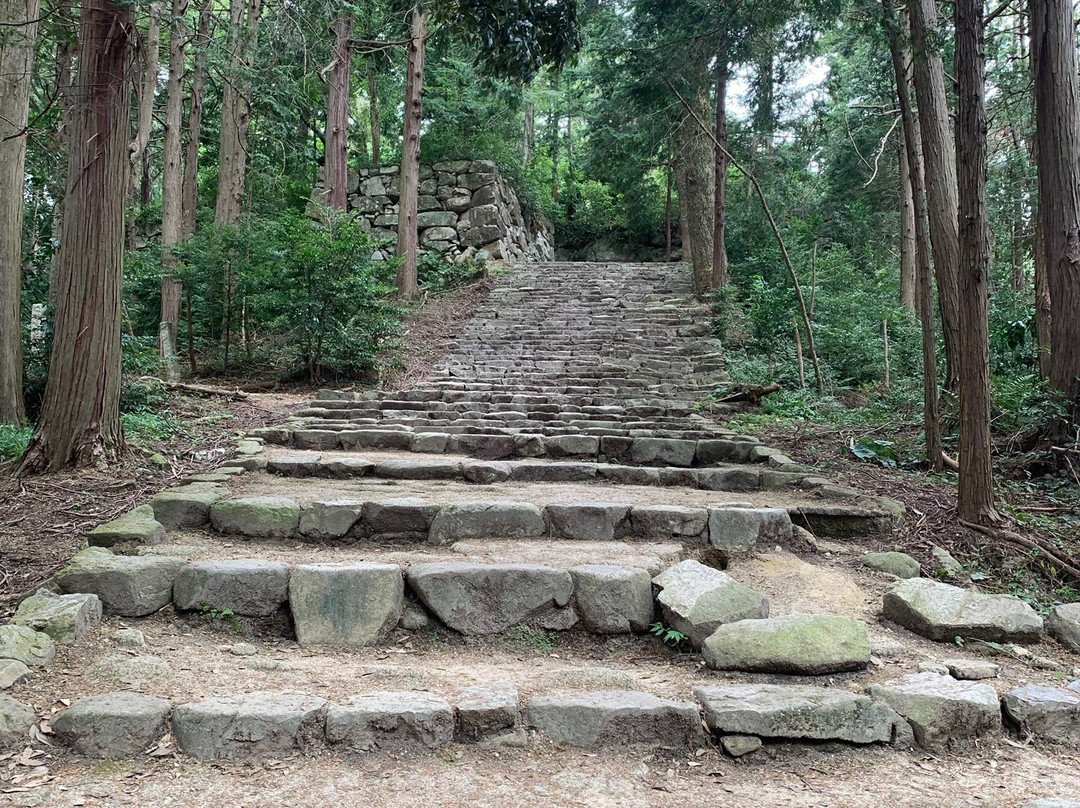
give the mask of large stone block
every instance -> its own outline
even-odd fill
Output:
[[[365,503],[361,522],[366,532],[376,535],[388,534],[395,535],[422,534],[426,536],[441,507],[419,498],[406,497]]]
[[[631,447],[631,462],[642,465],[663,466],[688,467],[693,464],[696,448],[696,441],[667,438],[634,438]]]
[[[635,505],[631,511],[629,534],[635,538],[650,541],[690,540],[700,538],[705,532],[708,525],[708,511],[703,508],[692,508],[664,505]]]
[[[1073,744],[1080,743],[1080,693],[1072,690],[1028,684],[1008,691],[1002,699],[1005,714],[1027,734],[1058,742]]]
[[[1001,711],[996,691],[989,685],[970,682],[960,682],[951,677],[928,672],[912,674],[870,686],[870,695],[875,699],[886,703],[906,719],[914,732],[915,739],[921,746],[933,748],[957,741],[963,741],[999,731],[1001,726]]]
[[[892,709],[867,697],[844,689],[797,685],[763,684],[722,684],[694,687],[694,694],[704,707],[705,720],[710,730],[719,735],[738,733],[767,738],[839,741],[862,744],[892,741],[898,724],[903,724],[903,719]]]
[[[454,715],[450,706],[445,700],[427,694],[414,692],[388,692],[353,697],[347,704],[328,708],[326,720],[326,738],[332,744],[338,744],[356,751],[416,752],[445,746],[454,739]]]
[[[165,528],[155,517],[153,506],[148,504],[136,508],[118,518],[102,524],[92,530],[87,537],[89,546],[110,547],[122,544],[155,545],[160,543],[164,537]]]
[[[140,756],[166,735],[171,705],[167,699],[131,692],[121,691],[87,697],[79,700],[52,719],[51,724],[57,738],[85,757],[115,759]]]
[[[374,563],[355,563],[341,565],[323,564],[301,565],[294,568],[289,581],[289,602],[299,643],[303,646],[336,646],[355,647],[373,644],[381,640],[397,625],[402,613],[404,588],[401,569],[395,565]]]
[[[519,699],[518,690],[514,684],[507,682],[499,682],[467,688],[460,695],[455,706],[457,718],[457,733],[459,741],[474,742],[510,731],[517,727],[520,720]]]
[[[575,607],[585,628],[591,632],[601,634],[610,634],[646,631],[652,623],[654,608],[651,581],[648,571],[640,568],[603,565],[584,565],[569,570],[574,582]]]
[[[475,635],[497,633],[516,624],[542,624],[570,604],[573,586],[569,572],[535,564],[480,564],[461,562],[439,562],[411,567],[405,572],[409,586],[430,610],[449,627],[464,634]]]
[[[610,748],[622,750],[629,746],[664,747],[670,749],[683,750],[703,745],[700,714],[696,704],[660,699],[647,693],[630,691],[600,691],[572,696],[536,696],[529,702],[525,722],[555,741],[582,748]]]
[[[942,642],[952,642],[957,637],[995,642],[1039,642],[1043,631],[1043,621],[1029,605],[1017,598],[1006,595],[987,595],[927,579],[915,578],[899,582],[886,592],[883,598],[883,617],[930,639]]]
[[[552,458],[571,457],[580,457],[595,458],[599,451],[600,443],[600,437],[582,435],[547,436],[545,440],[548,449],[548,453]]]
[[[661,590],[657,598],[667,625],[687,636],[693,646],[698,649],[722,624],[754,618],[767,617],[769,612],[768,601],[763,595],[739,583],[726,574],[693,560],[687,560],[674,565],[652,580]]]
[[[163,491],[154,496],[149,503],[153,510],[154,518],[167,530],[201,527],[209,522],[210,507],[228,494],[228,490],[224,485],[209,483],[201,483],[187,485]]]
[[[279,758],[291,755],[323,737],[326,703],[323,698],[275,692],[257,692],[239,696],[209,699],[177,706],[172,716],[172,731],[180,750],[193,757],[206,759],[240,760],[250,758]]]
[[[49,665],[54,659],[56,651],[54,641],[46,634],[24,626],[6,625],[0,627],[0,659],[14,660],[30,667],[40,667]]]
[[[294,536],[298,530],[301,510],[299,502],[288,498],[275,496],[251,496],[217,502],[210,508],[210,521],[215,530],[223,533],[262,538],[286,538]]]
[[[429,541],[435,544],[447,544],[462,539],[485,538],[522,538],[543,536],[546,532],[546,524],[542,513],[538,507],[530,503],[501,501],[497,502],[461,503],[442,507],[432,522],[429,534]]]
[[[752,619],[721,625],[704,643],[702,649],[706,664],[713,669],[801,675],[819,675],[864,669],[870,663],[870,642],[865,624],[858,620],[834,615],[792,615],[765,619]]]
[[[435,210],[418,213],[416,219],[417,227],[421,229],[433,227],[443,227],[452,228],[458,223],[458,215],[451,211]]]
[[[553,535],[564,538],[591,541],[611,541],[619,528],[629,515],[630,506],[620,503],[582,502],[569,504],[550,504],[545,507],[544,513],[551,526]]]
[[[30,730],[37,720],[34,710],[16,699],[6,696],[0,696],[0,750],[10,746],[22,748],[30,741]]]
[[[60,645],[70,645],[90,633],[100,622],[102,614],[102,604],[97,595],[80,593],[63,595],[57,595],[42,588],[37,593],[22,601],[12,619],[12,623],[45,633]]]
[[[188,564],[175,578],[173,590],[173,600],[177,608],[183,610],[196,610],[211,608],[219,611],[230,610],[239,616],[266,617],[275,614],[288,598],[289,567],[284,563],[252,559],[195,561]]]
[[[1060,604],[1052,609],[1046,621],[1046,627],[1052,636],[1065,647],[1073,651],[1080,651],[1080,603]]]
[[[360,521],[364,503],[358,500],[341,499],[337,500],[311,502],[302,506],[298,528],[300,535],[312,539],[323,540],[340,538],[346,536],[356,523]]]
[[[746,552],[761,544],[768,546],[789,541],[792,534],[792,523],[786,510],[779,508],[762,508],[718,507],[709,509],[709,544],[730,553]]]
[[[740,441],[724,439],[704,439],[697,442],[695,461],[698,466],[708,466],[720,463],[744,463],[753,461],[751,454],[755,447],[760,445],[755,441]]]
[[[107,612],[130,617],[141,617],[152,613],[171,602],[173,581],[185,564],[181,559],[159,556],[118,556],[106,549],[91,547],[76,554],[66,566],[56,574],[55,581],[62,591],[68,593],[91,593],[98,596]]]

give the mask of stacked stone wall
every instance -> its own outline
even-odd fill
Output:
[[[451,260],[479,257],[513,262],[554,260],[553,225],[537,212],[524,212],[515,193],[493,162],[462,160],[421,166],[417,218],[421,252],[438,252]],[[359,213],[365,226],[380,245],[382,254],[391,255],[396,247],[399,206],[399,169],[395,166],[364,170],[348,173],[349,209]]]

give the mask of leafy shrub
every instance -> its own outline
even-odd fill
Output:
[[[33,433],[32,427],[17,426],[0,424],[0,462],[12,461],[21,457],[25,452]]]

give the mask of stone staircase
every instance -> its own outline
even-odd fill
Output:
[[[765,742],[812,741],[954,748],[1009,733],[1080,744],[1080,686],[1011,657],[991,663],[971,652],[1016,649],[1066,670],[1077,661],[1068,639],[1080,623],[1064,606],[1048,625],[1063,646],[1042,645],[1043,619],[1022,601],[916,577],[899,582],[857,562],[836,565],[834,555],[803,559],[825,545],[837,558],[861,542],[885,543],[903,516],[902,505],[839,485],[756,440],[719,426],[707,397],[724,379],[722,355],[705,308],[691,301],[686,268],[667,265],[553,264],[511,268],[424,386],[401,391],[324,391],[292,418],[238,440],[236,457],[90,533],[89,544],[0,631],[0,681],[21,699],[0,699],[0,745],[42,717],[18,705],[74,702],[47,719],[60,741],[87,757],[133,757],[150,749],[212,760],[278,759],[293,754],[410,754],[460,744],[530,749],[541,742],[620,751],[640,747],[678,758],[715,741],[730,757],[753,753]]]

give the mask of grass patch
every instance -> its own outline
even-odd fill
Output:
[[[509,648],[521,650],[531,650],[543,653],[550,653],[556,649],[558,640],[556,632],[535,629],[521,625],[509,627],[501,636]]]

